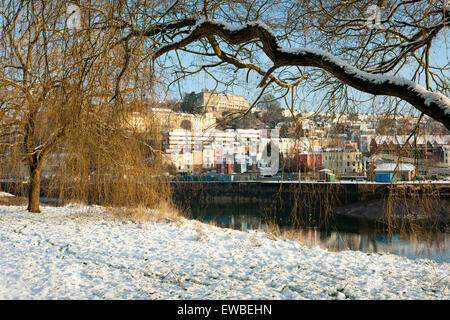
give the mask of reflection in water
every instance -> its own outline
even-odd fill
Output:
[[[325,248],[331,251],[357,250],[369,253],[391,253],[407,257],[411,259],[418,259],[425,258],[432,259],[438,262],[450,262],[450,253],[448,249],[448,245],[450,240],[450,234],[436,232],[431,235],[416,236],[409,234],[385,234],[378,232],[373,229],[361,229],[356,232],[348,232],[338,231],[339,228],[334,227],[334,230],[325,230],[312,227],[306,228],[299,228],[295,230],[296,238],[303,244]],[[266,225],[262,217],[257,215],[238,214],[224,214],[204,213],[193,217],[203,221],[208,222],[220,227],[230,228],[244,231],[251,230],[266,230]]]

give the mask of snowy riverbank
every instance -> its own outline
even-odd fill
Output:
[[[61,208],[41,206],[42,214],[29,214],[24,207],[12,206],[0,206],[0,298],[7,299],[257,299],[450,299],[450,265],[446,263],[440,264],[427,260],[411,260],[393,255],[366,254],[358,251],[331,252],[315,247],[302,246],[297,241],[284,239],[272,240],[261,232],[244,232],[219,228],[194,221],[184,220],[179,222],[161,223],[150,222],[140,223],[126,222],[110,217],[103,208],[69,205]]]

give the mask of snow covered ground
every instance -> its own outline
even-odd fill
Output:
[[[0,191],[0,197],[14,197],[14,195],[12,195],[12,194]]]
[[[244,232],[220,228],[190,220],[166,223],[156,222],[135,223],[116,219],[107,214],[104,208],[91,206],[69,205],[61,208],[41,206],[42,214],[29,214],[24,207],[12,206],[0,206],[0,298],[7,299],[253,299],[450,299],[449,284],[449,263],[439,264],[430,260],[413,260],[393,255],[368,254],[356,251],[330,252],[320,248],[303,246],[296,241],[286,239],[272,240],[265,233],[256,231]]]

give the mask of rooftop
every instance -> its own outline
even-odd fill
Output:
[[[374,171],[376,172],[383,171],[400,171],[398,172],[407,171],[412,171],[415,169],[414,165],[410,164],[400,163],[397,167],[397,163],[384,163],[379,165],[378,165]]]

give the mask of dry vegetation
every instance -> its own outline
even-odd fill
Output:
[[[136,223],[140,223],[149,221],[158,222],[181,222],[184,217],[178,208],[177,208],[169,201],[161,201],[155,206],[151,209],[142,206],[133,208],[127,207],[113,207],[107,208],[111,215],[121,219],[129,220]]]
[[[6,196],[4,197],[0,196],[0,205],[13,206],[23,206],[27,204],[27,199],[23,197],[19,197],[15,196],[11,197],[12,196]]]
[[[79,28],[68,28],[67,22],[68,16],[66,1],[11,1],[0,2],[1,24],[0,67],[0,124],[1,176],[19,182],[17,192],[28,192],[28,211],[39,212],[39,197],[42,185],[46,194],[66,201],[75,201],[113,206],[146,207],[157,207],[161,203],[170,202],[170,191],[163,175],[164,171],[160,143],[160,132],[153,128],[146,132],[141,132],[126,123],[131,115],[145,112],[145,106],[141,101],[155,92],[155,72],[150,60],[145,58],[145,45],[138,39],[122,43],[120,39],[124,34],[123,28],[105,30],[107,24],[114,25],[126,9],[117,2],[86,2],[82,9]],[[28,180],[28,185],[19,184],[23,180]]]

